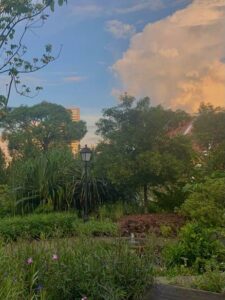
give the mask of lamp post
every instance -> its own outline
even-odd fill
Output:
[[[80,153],[81,155],[82,161],[84,162],[84,166],[85,174],[84,172],[85,178],[85,193],[83,211],[83,219],[85,223],[88,219],[88,184],[88,174],[87,170],[89,161],[90,161],[92,152],[90,148],[86,147],[88,146],[86,144],[85,147],[81,149]]]

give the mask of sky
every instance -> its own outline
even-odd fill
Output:
[[[202,101],[210,102],[216,105],[225,106],[225,0],[78,0],[68,0],[68,4],[56,9],[42,28],[38,28],[29,32],[25,41],[33,56],[38,55],[47,43],[53,44],[56,55],[62,44],[62,50],[58,59],[53,63],[41,71],[28,76],[24,80],[32,86],[40,85],[44,88],[37,98],[31,99],[21,97],[13,93],[9,104],[15,106],[23,104],[30,105],[44,100],[70,107],[81,107],[81,118],[87,122],[88,132],[82,143],[95,144],[98,139],[95,135],[95,123],[101,116],[102,109],[116,105],[120,94],[126,92],[138,98],[149,95],[153,105],[161,104],[168,108],[176,109],[180,108],[192,112],[196,111]]]

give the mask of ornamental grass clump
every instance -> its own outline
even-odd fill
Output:
[[[146,287],[152,283],[152,264],[151,253],[147,251],[140,256],[124,242],[117,242],[101,241],[82,239],[72,239],[66,240],[58,239],[50,242],[44,241],[28,243],[24,242],[13,244],[2,245],[0,248],[0,299],[17,300],[23,299],[68,300],[80,299],[97,300],[105,299],[112,300],[135,299],[140,299]]]

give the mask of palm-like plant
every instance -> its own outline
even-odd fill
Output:
[[[38,206],[47,204],[51,206],[53,210],[67,210],[71,208],[73,201],[75,182],[79,175],[79,164],[73,157],[70,151],[66,149],[55,149],[45,154],[41,154],[34,159],[29,159],[25,161],[20,160],[13,163],[10,169],[10,185],[13,189],[16,195],[17,203],[17,208],[19,212],[30,212],[37,208]]]
[[[17,213],[27,213],[32,212],[37,209],[40,210],[45,207],[50,208],[55,211],[69,210],[72,209],[82,210],[84,201],[85,191],[85,180],[80,159],[74,158],[70,150],[66,148],[67,149],[53,149],[46,153],[40,153],[35,159],[19,160],[13,162],[9,169],[9,184],[14,193],[16,200],[16,209]],[[88,171],[88,207],[89,211],[93,209],[104,202],[109,201],[111,196],[114,194],[114,190],[107,180],[95,177],[94,172]]]

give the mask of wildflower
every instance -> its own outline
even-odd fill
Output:
[[[83,296],[81,300],[88,300],[88,299],[85,295],[84,298]]]
[[[55,261],[58,260],[58,255],[57,254],[53,254],[52,259],[53,260]]]
[[[27,259],[27,264],[30,265],[33,263],[33,259],[31,257]]]

